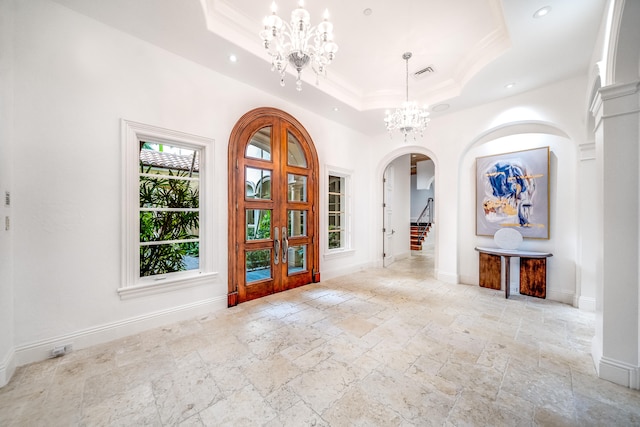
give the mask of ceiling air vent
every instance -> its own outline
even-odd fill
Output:
[[[417,71],[412,74],[412,76],[416,79],[420,79],[425,77],[436,72],[433,66],[431,65]]]

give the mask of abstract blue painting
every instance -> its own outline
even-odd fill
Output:
[[[493,236],[500,228],[515,228],[526,238],[549,239],[549,146],[534,149],[476,158],[476,235]]]

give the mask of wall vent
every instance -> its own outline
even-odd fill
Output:
[[[431,74],[435,73],[435,68],[431,65],[417,71],[412,74],[415,79],[423,78]]]

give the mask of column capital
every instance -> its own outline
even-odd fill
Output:
[[[617,98],[625,97],[636,94],[640,91],[640,79],[632,82],[626,83],[615,84],[607,86],[600,88],[599,94],[605,102],[606,101],[611,100]]]
[[[581,161],[590,160],[594,160],[596,157],[596,146],[595,142],[586,142],[588,143],[579,144],[578,148],[579,150],[579,160]]]
[[[632,82],[611,85],[600,88],[591,103],[590,110],[595,119],[595,128],[598,128],[603,120],[614,117],[640,113],[640,79]]]

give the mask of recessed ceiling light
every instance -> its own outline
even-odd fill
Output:
[[[440,112],[445,111],[450,108],[450,105],[446,103],[442,103],[444,104],[439,104],[434,106],[432,109],[432,111],[436,112]]]
[[[545,6],[536,11],[533,15],[534,18],[540,18],[546,16],[551,10],[551,6]]]
[[[232,54],[229,57],[230,62],[234,62],[233,63],[237,62],[238,59],[236,55]]]
[[[333,107],[333,111],[335,112],[339,111],[339,108],[337,107]]]
[[[512,82],[505,85],[505,87],[506,89],[510,89],[514,87],[515,85],[516,84]]]
[[[363,14],[366,16],[370,16],[372,14],[372,10],[371,8],[367,8],[363,10]]]

